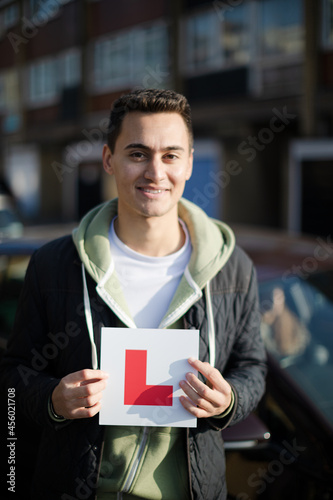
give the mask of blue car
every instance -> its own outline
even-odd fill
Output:
[[[241,231],[235,233],[239,243],[250,255],[257,267],[262,318],[261,330],[268,354],[268,372],[266,392],[256,412],[238,426],[232,427],[224,431],[227,453],[227,475],[229,496],[230,500],[327,500],[333,497],[333,247],[330,237],[307,239],[266,232]]]

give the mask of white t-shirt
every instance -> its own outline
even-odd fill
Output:
[[[110,227],[109,236],[111,251],[117,275],[122,287],[125,298],[137,328],[158,328],[162,319],[166,313],[191,256],[192,248],[186,225],[179,219],[186,237],[185,242],[181,249],[174,253],[163,257],[152,257],[141,254],[131,249],[120,240],[114,231],[114,218]]]

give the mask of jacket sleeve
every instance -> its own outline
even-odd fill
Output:
[[[257,280],[255,270],[252,264],[247,289],[235,293],[232,309],[235,320],[231,350],[222,374],[231,386],[234,394],[234,402],[232,410],[224,417],[210,419],[210,423],[213,427],[221,429],[233,425],[246,418],[257,406],[265,390],[266,364],[266,351],[260,333],[260,317]]]
[[[0,380],[2,391],[7,391],[9,387],[15,389],[17,409],[37,425],[56,425],[49,417],[47,401],[54,388],[60,381],[52,375],[50,369],[54,346],[50,343],[46,311],[46,306],[43,302],[42,293],[39,286],[34,255],[30,261],[19,300],[13,331],[8,343],[7,351],[5,353],[0,366]]]
[[[235,424],[248,416],[250,412],[254,410],[259,402],[265,390],[265,378],[267,369],[266,364],[266,353],[263,341],[260,332],[260,314],[256,274],[253,265],[248,289],[241,301],[241,313],[235,326],[236,332],[234,342],[230,356],[223,375],[232,387],[235,395],[235,399],[234,410],[225,425]]]

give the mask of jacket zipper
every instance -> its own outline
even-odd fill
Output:
[[[147,442],[149,433],[149,429],[148,427],[144,427],[143,433],[137,454],[135,458],[131,469],[121,490],[121,492],[128,493],[133,484],[137,471],[142,459]]]

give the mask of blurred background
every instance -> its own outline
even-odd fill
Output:
[[[195,141],[194,172],[185,189],[185,196],[203,208],[210,215],[230,223],[239,242],[254,261],[258,275],[263,338],[268,352],[268,372],[266,393],[255,415],[225,436],[229,500],[333,500],[333,303],[333,0],[0,0],[0,359],[6,347],[27,265],[33,251],[47,240],[69,231],[90,208],[117,195],[113,179],[103,172],[101,157],[112,101],[134,88],[170,88],[185,94],[192,106]],[[26,420],[17,411],[17,498],[27,500],[27,488],[33,469],[39,431],[29,431]],[[5,464],[0,470],[8,470],[6,446],[2,447]],[[24,238],[2,238],[24,234]]]
[[[115,98],[132,89],[146,87],[171,88],[186,94],[192,107],[195,138],[195,173],[186,188],[185,196],[200,205],[208,214],[230,223],[280,229],[288,232],[327,236],[332,234],[333,186],[333,0],[229,0],[225,1],[167,0],[0,0],[0,186],[1,200],[0,211],[9,223],[40,224],[76,221],[93,206],[116,195],[114,182],[102,172],[101,155],[111,105]]]

